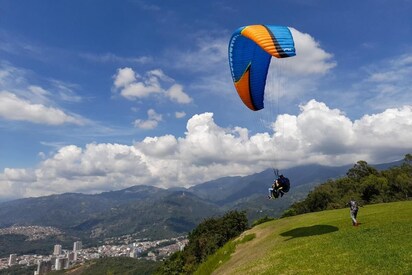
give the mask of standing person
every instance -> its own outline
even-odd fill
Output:
[[[350,208],[350,214],[352,221],[353,226],[357,226],[358,225],[357,218],[358,209],[358,205],[356,201],[352,199],[348,204],[348,205]]]

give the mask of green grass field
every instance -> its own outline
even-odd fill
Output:
[[[348,209],[333,210],[307,214],[268,222],[255,227],[245,233],[237,240],[233,241],[235,245],[229,243],[208,259],[198,270],[197,274],[209,274],[214,270],[214,274],[412,274],[412,201],[372,205],[361,207],[358,214],[358,220],[361,224],[356,227],[352,226]],[[243,236],[256,236],[242,241]]]

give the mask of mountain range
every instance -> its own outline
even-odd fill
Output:
[[[308,165],[283,170],[282,173],[291,180],[291,191],[281,199],[267,200],[268,189],[271,185],[275,177],[273,170],[269,169],[252,175],[241,177],[226,177],[204,183],[188,188],[180,188],[164,189],[151,186],[136,185],[125,189],[95,194],[67,193],[63,194],[21,199],[0,203],[0,228],[9,227],[15,225],[27,226],[31,225],[56,227],[69,236],[82,239],[99,240],[109,237],[131,234],[137,237],[157,239],[186,234],[205,218],[223,214],[229,210],[237,210],[246,211],[250,222],[265,216],[277,217],[294,202],[303,199],[313,187],[329,179],[344,176],[351,165],[336,167],[332,167],[317,165]],[[385,169],[400,163],[396,162],[374,166],[378,169]]]

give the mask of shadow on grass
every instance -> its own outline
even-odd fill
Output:
[[[296,228],[282,233],[280,235],[284,237],[289,237],[287,236],[291,237],[285,241],[292,239],[300,237],[304,237],[320,235],[331,233],[339,230],[339,228],[334,226],[328,225],[315,225],[313,226]]]

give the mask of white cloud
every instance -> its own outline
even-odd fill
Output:
[[[412,75],[412,53],[408,53],[397,57],[393,57],[380,63],[371,65],[364,69],[367,71],[366,80],[357,85],[356,88],[363,91],[358,96],[364,101],[368,107],[377,110],[382,110],[406,104],[412,104],[412,98],[410,95],[412,91],[411,87],[412,83],[411,75]]]
[[[321,48],[319,43],[313,37],[306,33],[303,33],[293,28],[289,28],[291,31],[295,44],[296,56],[287,59],[287,63],[288,61],[290,65],[285,68],[292,73],[303,75],[323,75],[336,66],[336,63],[333,59],[333,55],[327,52]]]
[[[49,90],[37,85],[30,84],[30,78],[40,78],[28,70],[17,68],[5,63],[0,63],[0,117],[7,120],[20,121],[25,121],[40,124],[55,125],[70,124],[83,125],[89,122],[84,118],[79,115],[70,113],[58,107],[56,103],[60,100],[75,102],[80,102],[82,98],[76,95],[72,89],[74,85],[55,80],[47,80],[47,84],[51,85]]]
[[[133,185],[146,184],[165,187],[178,186],[187,186],[229,175],[247,175],[273,166],[275,160],[279,169],[303,164],[318,163],[326,165],[335,165],[352,164],[359,160],[365,160],[370,163],[392,161],[401,158],[412,151],[412,106],[386,110],[381,113],[366,115],[352,122],[341,110],[330,108],[322,102],[312,100],[300,106],[300,113],[295,116],[286,114],[279,116],[273,125],[274,134],[260,133],[250,136],[247,129],[238,127],[223,128],[216,124],[211,113],[196,114],[188,120],[185,137],[176,137],[169,135],[146,138],[132,146],[116,144],[88,144],[84,149],[73,145],[63,147],[55,154],[41,161],[37,167],[32,169],[20,169],[6,168],[0,176],[0,186],[3,197],[24,197],[66,192],[97,192],[128,187]],[[149,116],[157,117],[154,110]]]
[[[157,127],[159,122],[162,121],[162,115],[157,113],[156,112],[154,109],[149,109],[147,113],[148,114],[148,118],[147,120],[143,120],[139,119],[135,120],[134,125],[136,127],[142,129],[153,129]]]
[[[4,170],[4,174],[2,175],[6,180],[18,182],[29,182],[35,180],[35,176],[32,172],[31,170],[25,169],[15,169],[5,168]]]
[[[132,83],[126,87],[121,91],[121,95],[126,98],[130,100],[133,100],[137,98],[142,98],[147,97],[152,94],[159,93],[162,91],[160,87],[155,83],[152,84],[154,85],[145,85],[145,83],[141,82],[135,82],[137,83]]]
[[[40,104],[34,104],[27,100],[18,97],[13,93],[2,91],[4,92],[0,92],[0,117],[9,120],[25,121],[42,124],[55,125],[59,125],[67,123],[82,125],[86,122],[79,117],[77,117],[70,115],[59,109],[52,107],[48,107],[44,105]]]
[[[166,75],[163,71],[159,69],[146,72],[144,76],[137,75],[131,68],[123,68],[118,70],[114,78],[114,86],[120,93],[120,95],[130,100],[141,99],[156,94],[166,97],[175,102],[182,104],[190,103],[192,100],[183,90],[183,86],[175,83],[173,79]],[[171,83],[173,84],[168,88],[164,88],[164,85],[168,85]]]
[[[158,69],[155,70],[152,70],[148,72],[147,73],[148,76],[153,79],[152,83],[153,82],[157,81],[157,79],[167,82],[175,82],[172,78],[166,75],[162,70]],[[156,78],[153,78],[154,77]]]
[[[167,97],[174,101],[178,103],[185,104],[189,103],[193,100],[185,93],[184,94],[183,88],[182,86],[178,84],[175,84],[172,86],[166,91]]]
[[[74,91],[75,88],[77,88],[77,85],[65,83],[65,82],[57,80],[51,80],[53,86],[52,89],[56,91],[58,93],[61,100],[69,102],[80,102],[84,99],[81,96],[77,95]]]
[[[178,62],[173,62],[171,65],[178,68],[197,73],[202,72],[207,72],[212,75],[216,70],[216,69],[224,66],[225,70],[228,70],[227,63],[228,54],[227,50],[228,44],[227,34],[218,34],[212,38],[211,36],[202,32],[193,38],[194,42],[193,46],[194,46],[193,50],[184,52],[180,51],[171,53]],[[220,36],[220,38],[215,38],[216,36]]]
[[[117,70],[117,74],[115,75],[115,79],[114,84],[116,88],[124,88],[128,86],[131,83],[135,82],[136,80],[135,72],[131,68],[125,67],[126,68],[119,69]]]
[[[310,35],[299,31],[293,28],[290,28],[294,40],[296,51],[296,56],[289,58],[281,59],[273,58],[272,63],[281,61],[286,64],[283,69],[289,72],[300,76],[317,75],[322,75],[326,73],[336,66],[336,61],[333,60],[333,55],[322,49],[320,43]],[[227,36],[219,38],[212,38],[202,33],[199,37],[195,39],[195,47],[192,51],[181,53],[174,53],[173,56],[177,56],[178,62],[174,62],[175,66],[187,70],[188,68],[192,71],[202,71],[212,73],[219,67],[224,67],[225,70],[228,70],[227,65],[228,54],[227,49],[228,45]]]
[[[125,57],[116,55],[112,53],[99,54],[83,53],[84,54],[80,54],[80,57],[90,61],[102,63],[129,63],[144,64],[148,63],[152,61],[152,58],[148,57],[149,56],[131,57]]]
[[[224,32],[213,33],[200,31],[199,33],[190,33],[193,43],[189,45],[187,50],[183,51],[180,49],[171,50],[165,53],[165,58],[163,59],[167,66],[179,71],[191,77],[189,81],[184,88],[192,94],[196,94],[200,96],[207,94],[211,96],[228,97],[233,96],[233,85],[231,79],[228,63],[228,38],[231,34]]]
[[[265,91],[265,103],[273,103],[282,98],[283,103],[296,101],[301,102],[302,98],[307,98],[310,94],[312,99],[315,93],[319,93],[318,88],[321,82],[320,79],[332,70],[338,64],[334,60],[332,54],[325,51],[315,39],[307,33],[303,33],[291,27],[290,29],[294,39],[296,51],[296,56],[280,59],[276,58],[272,58],[269,70]]]
[[[289,101],[300,100],[303,95],[313,93],[319,85],[319,78],[325,75],[333,69],[337,64],[331,53],[327,52],[315,38],[308,34],[299,31],[293,28],[290,28],[294,38],[297,55],[293,57],[280,59],[276,58],[272,58],[267,80],[265,99],[273,92],[274,87],[281,86],[279,97],[283,100],[288,99]],[[231,34],[225,33],[214,34],[215,39],[204,33],[194,34],[192,50],[169,53],[168,56],[173,56],[170,66],[179,69],[193,73],[193,84],[186,86],[191,90],[202,90],[217,96],[233,97],[233,86],[228,65],[228,38]]]
[[[182,112],[175,112],[175,117],[178,118],[182,118],[186,116],[186,114],[183,110]]]
[[[55,155],[48,159],[41,162],[39,166],[30,173],[23,171],[13,171],[13,169],[6,170],[0,177],[0,183],[2,187],[7,186],[15,192],[20,192],[19,196],[36,196],[55,193],[69,192],[74,190],[88,192],[93,192],[113,189],[148,181],[149,177],[143,180],[143,178],[150,174],[141,159],[138,153],[133,146],[128,146],[116,144],[89,144],[83,149],[72,145],[61,148]],[[25,181],[25,188],[21,188],[21,184],[16,183],[19,181]],[[123,176],[130,174],[125,183]],[[26,175],[28,174],[32,177],[30,178]],[[18,177],[19,173],[23,176]],[[8,194],[10,197],[14,194]]]
[[[404,54],[404,55],[386,60],[381,64],[376,65],[373,67],[369,68],[370,72],[369,79],[368,77],[367,81],[378,83],[397,83],[404,80],[406,76],[410,76],[412,69],[412,54]]]
[[[147,1],[142,1],[138,0],[133,2],[134,3],[143,10],[146,11],[152,12],[155,11],[162,11],[161,7],[151,3],[145,2]]]
[[[342,111],[335,109],[331,109],[323,103],[312,100],[301,106],[301,113],[297,116],[280,116],[275,125],[278,134],[281,133],[281,123],[288,124],[293,136],[279,134],[278,141],[287,152],[299,152],[300,156],[308,161],[328,165],[339,165],[347,163],[352,163],[360,159],[373,163],[391,161],[401,157],[412,150],[412,146],[409,141],[412,137],[412,106],[407,106],[397,109],[388,109],[382,113],[371,115],[366,115],[352,122]],[[292,153],[292,158],[299,158],[298,154]]]
[[[364,148],[371,150],[378,146],[381,146],[387,149],[401,147],[407,145],[412,139],[412,106],[403,106],[405,107],[388,109],[381,113],[372,115],[365,115],[359,120],[355,121],[354,126],[354,130],[363,138],[358,140],[358,143]]]
[[[139,149],[144,155],[149,156],[155,156],[161,158],[173,158],[177,152],[178,148],[178,143],[176,138],[172,135],[167,135],[160,137],[146,137],[141,143],[136,143],[135,147]]]

